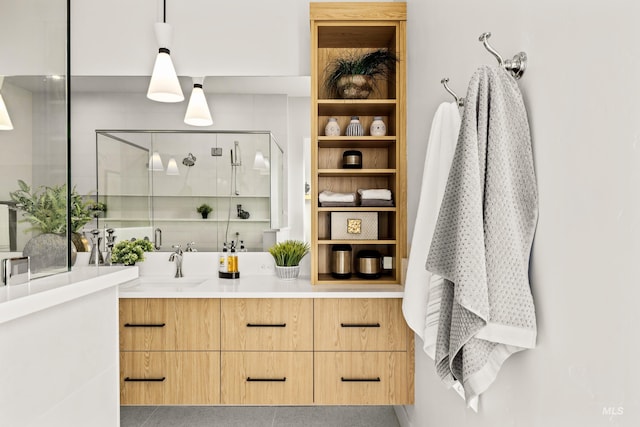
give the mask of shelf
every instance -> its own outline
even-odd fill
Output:
[[[322,273],[318,275],[318,285],[324,284],[339,285],[349,285],[360,284],[364,285],[379,284],[397,284],[397,281],[393,277],[384,275],[377,279],[364,279],[359,277],[354,273],[350,279],[336,279],[330,274]]]
[[[318,176],[322,177],[335,176],[341,177],[354,176],[384,176],[393,175],[397,172],[396,169],[319,169],[318,172]]]
[[[362,116],[385,116],[392,115],[396,109],[397,103],[395,99],[387,99],[381,100],[369,99],[361,100],[323,99],[317,101],[318,111],[318,115],[323,116],[329,116],[338,115],[351,116],[355,115]]]
[[[339,239],[327,240],[319,239],[318,242],[319,245],[335,245],[340,244],[363,245],[394,245],[398,242],[395,240],[337,240]]]
[[[174,219],[152,218],[154,219],[146,218],[115,218],[110,217],[106,218],[98,218],[104,222],[110,221],[115,222],[140,222],[147,221],[149,224],[161,222],[186,223],[205,223],[210,222],[212,223],[227,222],[227,219],[194,219],[188,218]],[[250,218],[246,220],[234,218],[230,218],[230,222],[239,223],[237,222],[255,223],[270,222],[270,220],[262,218],[254,219]]]
[[[227,195],[204,195],[200,194],[192,195],[162,195],[154,194],[152,198],[220,198],[227,199],[231,196]],[[151,198],[150,194],[108,194],[110,195],[99,194],[99,198],[120,197],[138,197]],[[269,195],[234,195],[230,197],[233,199],[252,198],[269,198]]]
[[[341,136],[337,137],[318,136],[318,144],[319,148],[385,148],[393,146],[395,143],[397,138],[395,136],[375,137],[368,136],[354,137]]]
[[[397,207],[390,207],[360,206],[354,206],[352,207],[318,207],[318,212],[337,212],[341,211],[352,212],[395,212]]]

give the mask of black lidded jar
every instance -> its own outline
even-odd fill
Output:
[[[343,162],[342,167],[346,169],[362,169],[362,152],[357,150],[346,150],[343,154]]]
[[[345,244],[341,244],[332,246],[332,262],[331,266],[332,270],[331,275],[336,279],[347,279],[351,278],[352,272],[351,273],[352,263],[352,249],[351,245]]]

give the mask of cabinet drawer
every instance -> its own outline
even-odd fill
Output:
[[[220,341],[219,312],[220,301],[216,299],[181,299],[159,298],[155,299],[137,298],[130,299],[120,299],[120,350],[218,350]]]
[[[264,299],[223,299],[221,303],[221,346],[223,350],[278,351],[311,351],[313,347],[313,299],[276,299],[266,298]]]
[[[130,405],[215,404],[219,403],[219,374],[220,352],[120,352],[120,382],[121,404]]]
[[[406,404],[411,403],[409,397],[410,391],[407,382],[407,356],[405,352],[315,352],[314,369],[315,404],[324,404],[381,405]]]
[[[407,328],[402,314],[401,299],[316,299],[314,309],[314,325],[315,351],[406,351],[407,341]]]
[[[222,352],[221,371],[221,404],[251,404],[264,405],[277,404],[282,405],[313,404],[313,352]]]

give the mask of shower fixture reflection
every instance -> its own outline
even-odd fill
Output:
[[[197,159],[196,158],[190,151],[187,156],[182,160],[182,164],[188,167],[193,167]]]

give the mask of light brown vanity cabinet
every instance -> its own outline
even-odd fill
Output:
[[[220,299],[133,298],[120,300],[120,381],[121,405],[163,404],[219,404],[220,326]]]
[[[277,404],[288,405],[313,404],[313,299],[297,299],[259,298],[257,299],[223,299],[221,306],[221,404]]]
[[[219,404],[242,405],[366,405],[409,404],[413,402],[413,337],[403,320],[400,298],[242,298],[228,299],[132,298],[120,300],[120,368],[121,404],[126,405],[214,405]]]
[[[355,298],[353,299],[316,299],[314,305],[314,398],[316,404],[407,404],[413,402],[413,336],[408,329],[402,315],[401,299]]]

